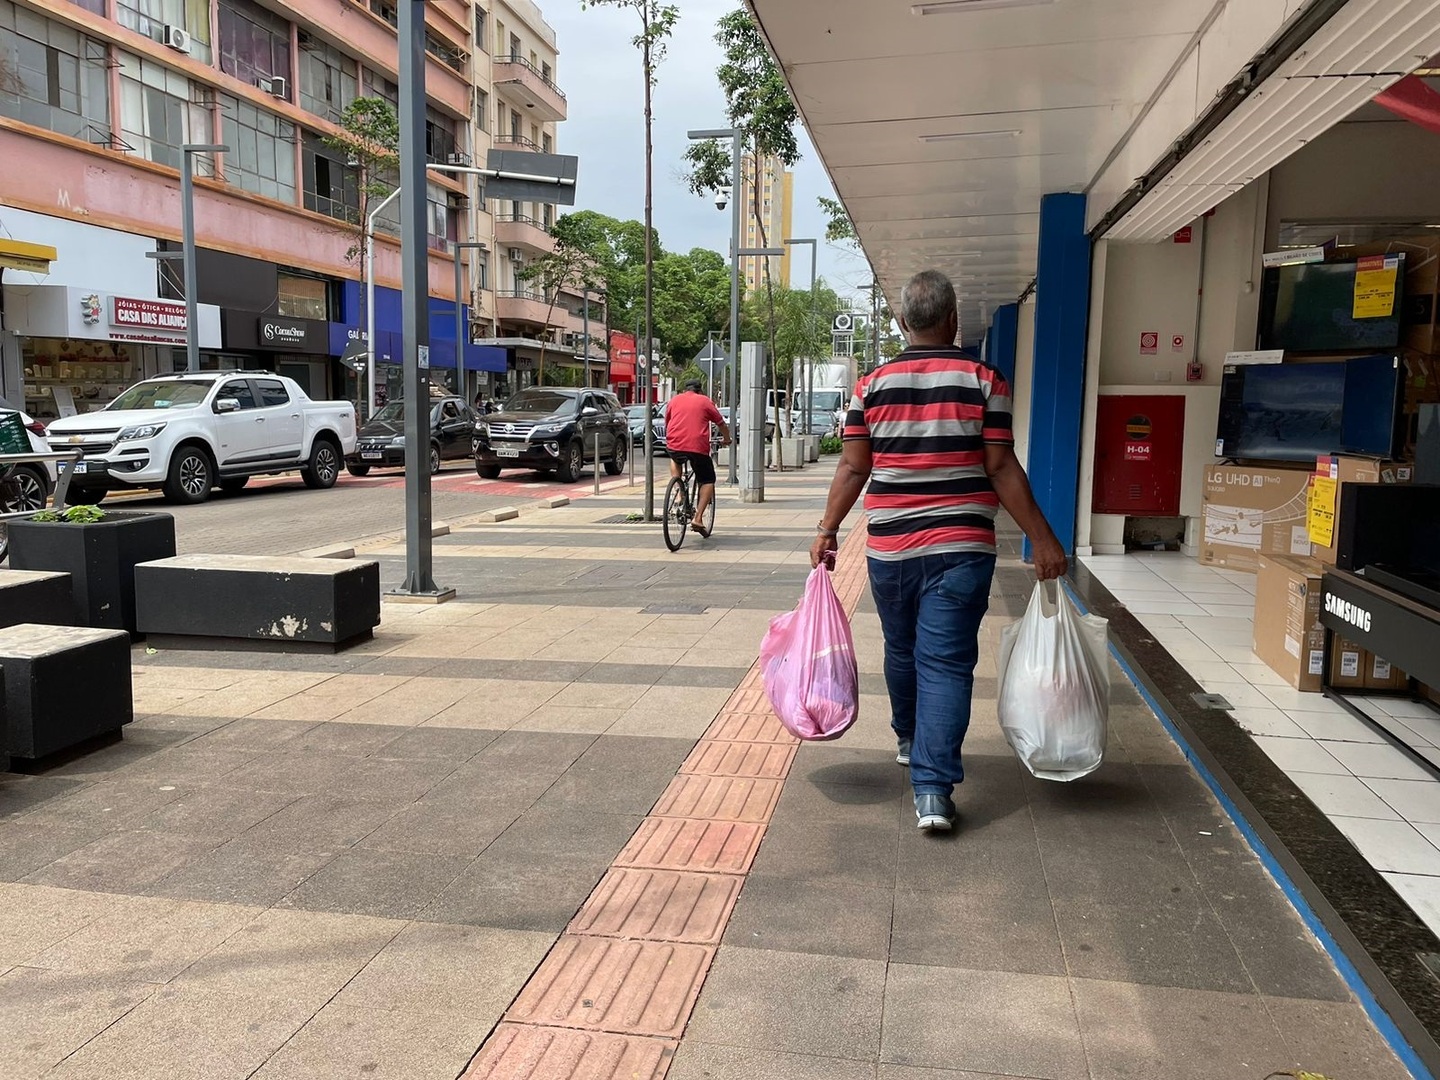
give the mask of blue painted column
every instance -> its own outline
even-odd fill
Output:
[[[991,366],[999,370],[1013,389],[1015,379],[1019,305],[1012,303],[997,308],[993,316],[988,341],[986,362]]]
[[[1085,229],[1085,195],[1058,193],[1044,196],[1041,201],[1028,473],[1037,501],[1068,555],[1075,546],[1081,427],[1084,403],[1084,373],[1091,273],[1091,243]],[[1024,556],[1029,557],[1030,546],[1027,540]]]

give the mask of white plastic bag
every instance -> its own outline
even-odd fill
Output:
[[[1058,582],[1054,602],[1049,598],[1045,584],[1037,583],[1023,618],[1003,629],[998,665],[998,714],[1006,739],[1032,774],[1041,779],[1071,781],[1088,775],[1102,764],[1107,737],[1109,684],[1108,621],[1095,615],[1081,616]]]

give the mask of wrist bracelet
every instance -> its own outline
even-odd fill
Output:
[[[817,524],[817,531],[822,537],[829,538],[834,538],[838,537],[839,529],[828,529],[824,526],[823,520]]]

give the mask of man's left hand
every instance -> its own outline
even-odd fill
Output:
[[[837,550],[838,542],[836,537],[829,537],[821,535],[817,537],[812,546],[810,552],[812,569],[819,566],[821,562],[829,558],[830,568],[833,569],[833,553]]]
[[[1033,564],[1038,581],[1046,581],[1062,577],[1068,572],[1068,560],[1058,539],[1051,537],[1033,544]]]

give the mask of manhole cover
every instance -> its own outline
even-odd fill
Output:
[[[645,524],[643,514],[624,514],[614,515],[600,519],[597,523],[604,524]]]
[[[704,615],[707,611],[707,607],[703,605],[683,604],[670,604],[656,603],[639,610],[641,614],[670,615]]]
[[[1211,710],[1230,711],[1233,707],[1223,695],[1207,693],[1195,693],[1190,696],[1200,708]]]

